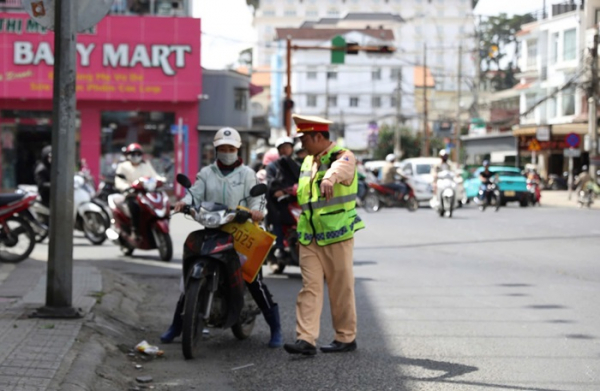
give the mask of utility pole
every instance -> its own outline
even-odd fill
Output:
[[[396,99],[396,127],[394,137],[394,153],[397,159],[401,159],[402,156],[401,129],[403,122],[401,111],[402,107],[402,96],[401,92],[403,75],[402,74],[402,67],[399,67],[397,76]]]
[[[460,158],[460,150],[459,152],[460,145],[461,123],[461,118],[460,120],[461,112],[461,107],[460,103],[461,99],[462,69],[462,45],[459,45],[458,56],[458,65],[457,88],[457,110],[455,127],[454,136],[454,150],[453,157],[454,161],[458,163]]]
[[[53,97],[52,161],[51,172],[52,186],[51,186],[49,242],[46,299],[46,305],[38,310],[33,316],[53,318],[72,318],[81,316],[72,306],[73,268],[73,200],[75,153],[76,73],[76,35],[77,8],[75,0],[63,0],[55,2],[55,11],[54,34],[55,53]]]
[[[429,132],[428,123],[427,90],[427,45],[428,44],[424,43],[423,52],[423,102],[424,110],[423,117],[424,137],[424,150],[421,154],[425,157],[428,157],[430,153],[429,152],[430,147]]]
[[[329,66],[326,65],[325,70],[326,81],[325,90],[325,118],[329,118]]]
[[[589,112],[588,127],[590,142],[589,161],[590,159],[589,169],[589,173],[594,182],[597,183],[597,176],[596,174],[598,166],[597,162],[598,156],[598,138],[597,119],[598,83],[598,53],[599,37],[598,26],[596,26],[596,30],[594,35],[593,44],[591,51],[591,80],[590,93],[588,98]]]

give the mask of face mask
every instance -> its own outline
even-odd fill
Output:
[[[130,161],[134,164],[138,164],[142,162],[143,158],[142,156],[138,155],[133,155],[131,156],[130,157]]]
[[[223,164],[228,166],[232,165],[238,160],[238,156],[236,152],[232,153],[229,153],[217,152],[217,159]]]

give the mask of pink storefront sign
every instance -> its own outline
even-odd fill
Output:
[[[192,102],[197,100],[201,90],[200,45],[200,20],[191,18],[157,17],[107,16],[94,28],[88,32],[78,35],[77,46],[77,99],[91,101]],[[0,13],[0,99],[52,99],[54,34],[40,27],[25,14]]]

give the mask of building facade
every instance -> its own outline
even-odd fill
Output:
[[[158,172],[173,180],[177,164],[175,152],[182,141],[172,135],[172,126],[181,123],[195,130],[198,122],[198,98],[202,90],[200,60],[200,20],[191,18],[169,18],[108,15],[92,31],[78,36],[77,51],[77,128],[78,160],[84,161],[94,176],[110,172],[120,157],[122,147],[134,141],[142,144],[147,159],[151,160]],[[14,189],[18,184],[33,183],[33,169],[43,146],[51,144],[53,77],[53,34],[31,21],[26,13],[0,13],[0,81],[1,181],[3,189]],[[187,156],[188,172],[196,172],[198,165],[198,132],[189,132],[187,151],[182,155]]]

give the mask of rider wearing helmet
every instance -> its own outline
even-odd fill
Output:
[[[292,187],[298,183],[300,172],[300,165],[292,158],[294,145],[294,140],[289,137],[282,137],[276,141],[276,147],[279,154],[279,158],[266,166],[266,174],[268,190],[267,195],[267,206],[268,210],[267,219],[268,224],[273,226],[273,232],[277,237],[274,254],[278,259],[284,256],[284,240],[283,225],[293,225],[295,222],[289,214],[288,209],[289,198],[278,202],[279,197],[286,195],[285,190]]]
[[[41,161],[36,166],[34,174],[36,183],[38,187],[38,192],[41,199],[41,203],[45,206],[49,208],[50,206],[50,187],[51,175],[50,171],[51,167],[52,148],[51,146],[47,146],[42,149],[41,157]]]
[[[265,215],[260,211],[262,197],[250,197],[250,189],[257,184],[256,174],[250,167],[246,166],[238,155],[242,142],[239,134],[234,128],[222,128],[215,135],[213,144],[216,149],[217,161],[205,167],[197,174],[195,183],[188,191],[187,195],[175,205],[175,212],[179,212],[187,205],[200,205],[201,202],[208,201],[224,204],[231,208],[235,208],[240,204],[248,208],[254,221],[261,221]],[[255,280],[247,286],[252,296],[262,312],[265,319],[270,327],[271,335],[269,347],[281,347],[283,343],[280,324],[278,306],[273,300],[269,290],[262,280],[262,275],[260,272]],[[161,335],[161,342],[169,343],[182,333],[182,315],[185,297],[181,294],[174,315],[173,322],[168,330]]]
[[[130,188],[135,181],[142,177],[156,178],[158,176],[151,163],[143,160],[143,151],[141,145],[137,143],[131,143],[123,150],[126,160],[120,163],[117,167],[115,175],[115,188],[122,192]],[[140,237],[138,231],[139,224],[140,208],[134,194],[128,194],[125,200],[127,204],[132,224],[131,228],[134,240],[139,240]]]
[[[401,199],[406,192],[406,186],[401,182],[396,179],[398,175],[397,169],[394,165],[394,161],[396,160],[396,156],[393,154],[388,154],[386,157],[386,163],[382,168],[379,173],[379,179],[382,185],[395,191],[396,198]]]
[[[437,191],[437,183],[438,173],[443,171],[447,171],[454,172],[455,170],[454,163],[449,160],[449,156],[448,152],[444,149],[439,151],[439,155],[441,162],[435,165],[432,165],[431,172],[432,177],[433,181],[432,180],[432,185],[434,193],[438,192]]]

